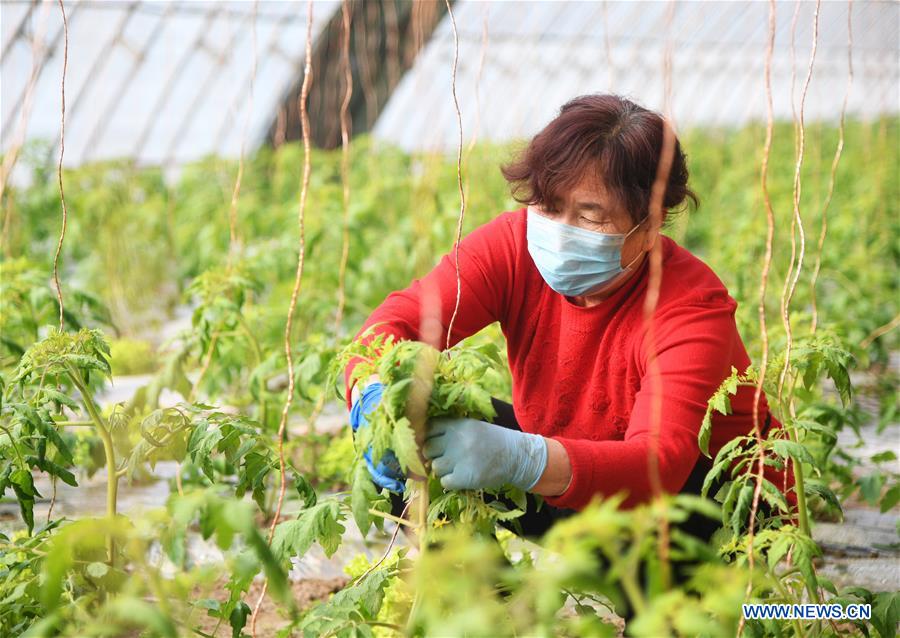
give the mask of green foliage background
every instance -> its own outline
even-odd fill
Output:
[[[55,333],[58,304],[48,281],[61,218],[56,178],[51,168],[35,167],[30,187],[8,189],[3,202],[0,334],[0,493],[13,492],[28,530],[0,537],[0,633],[112,635],[138,626],[147,635],[182,635],[198,608],[242,637],[250,612],[249,589],[256,573],[265,573],[288,626],[307,635],[394,635],[405,618],[408,634],[465,633],[489,626],[542,635],[609,635],[588,603],[595,591],[636,610],[635,635],[734,633],[748,579],[754,600],[797,601],[828,592],[841,602],[870,602],[876,610],[872,626],[880,636],[892,635],[900,618],[900,596],[854,588],[841,591],[812,570],[818,551],[804,519],[798,528],[773,516],[758,533],[756,570],[751,572],[745,525],[753,489],[747,479],[734,476],[722,505],[680,496],[629,512],[618,511],[616,498],[598,502],[542,539],[563,560],[535,571],[525,555],[515,564],[486,536],[514,512],[487,508],[480,492],[444,493],[433,485],[428,522],[443,551],[428,551],[414,569],[401,551],[381,565],[349,566],[354,581],[325,604],[301,614],[287,589],[290,560],[318,544],[331,556],[351,520],[362,529],[381,528],[390,505],[368,480],[360,443],[395,449],[406,467],[418,466],[404,395],[422,348],[406,343],[385,354],[341,348],[384,297],[427,272],[454,243],[459,205],[454,156],[408,155],[363,137],[352,141],[347,309],[337,335],[333,331],[342,237],[341,151],[314,151],[306,221],[306,264],[292,343],[297,364],[294,416],[314,422],[346,357],[361,352],[400,375],[364,436],[325,437],[312,431],[287,441],[287,519],[276,526],[271,549],[263,535],[276,499],[279,468],[275,431],[287,391],[281,342],[295,267],[302,150],[297,144],[262,149],[247,159],[237,213],[240,246],[233,268],[227,268],[229,205],[238,163],[212,158],[183,167],[175,178],[120,160],[65,171],[69,226],[62,259],[67,333]],[[878,401],[879,431],[898,423],[897,379],[888,362],[898,349],[898,329],[874,337],[900,313],[900,120],[884,118],[871,122],[850,121],[828,213],[828,235],[822,255],[817,248],[838,132],[833,125],[809,123],[800,203],[807,253],[790,314],[795,340],[788,397],[772,404],[791,436],[765,441],[777,460],[801,464],[812,514],[838,517],[841,501],[854,494],[885,511],[900,503],[900,484],[892,471],[859,476],[854,461],[835,446],[839,429],[858,428],[868,417],[850,402],[850,371],[867,373],[863,390]],[[739,303],[737,322],[754,362],[762,355],[757,307],[767,228],[759,174],[765,128],[751,125],[739,129],[689,130],[681,135],[700,209],[673,216],[665,232],[710,264]],[[108,482],[107,519],[35,521],[35,475],[43,472],[73,486],[102,467],[124,480],[138,480],[165,459],[182,463],[166,508],[132,520],[116,514],[115,481]],[[777,224],[766,307],[773,355],[764,377],[771,399],[786,345],[778,304],[791,261],[795,132],[790,124],[776,125],[768,183]],[[502,369],[502,334],[492,325],[441,366],[429,414],[467,410],[488,415],[490,395],[503,396],[510,384]],[[466,152],[466,231],[518,206],[498,170],[519,146],[481,144]],[[725,535],[713,550],[660,531],[694,511],[723,516]],[[215,580],[215,571],[188,564],[188,533],[214,541],[225,554],[226,587],[197,602],[194,593]],[[91,398],[111,374],[158,372],[130,401],[100,411]],[[703,556],[704,565],[684,587],[670,589],[658,548]],[[183,303],[190,306],[191,324],[176,347],[161,348],[158,328]],[[825,622],[808,631],[773,622],[747,624],[749,635],[831,635]],[[753,370],[735,372],[711,399],[709,410],[726,411],[734,388],[759,378]],[[813,263],[823,260],[818,282],[819,333],[810,336]],[[157,544],[177,569],[170,579],[147,556]],[[715,460],[718,475],[749,454],[735,447]],[[579,601],[575,619],[555,616],[567,593]],[[162,389],[180,392],[186,403],[159,410]],[[774,487],[762,496],[780,508],[784,500]],[[196,402],[198,394],[240,413]],[[823,393],[825,376],[833,380],[838,394]],[[343,490],[320,500],[315,487]],[[865,623],[845,629],[870,636]],[[782,569],[789,549],[796,565]],[[897,460],[885,452],[877,463]],[[498,577],[509,590],[498,594]]]
[[[108,162],[65,172],[71,224],[64,252],[66,279],[98,294],[112,310],[115,321],[126,333],[141,331],[147,323],[162,320],[177,303],[189,280],[224,263],[228,248],[228,211],[237,162],[211,158],[186,167],[170,186],[157,168],[135,168],[126,162]],[[428,271],[452,246],[459,205],[453,156],[411,156],[357,137],[351,150],[351,246],[347,276],[348,306],[343,328],[351,333],[388,293]],[[848,123],[842,159],[837,170],[819,286],[820,321],[856,344],[900,312],[900,284],[896,275],[900,254],[900,191],[897,118]],[[759,356],[759,334],[756,305],[767,230],[759,174],[765,127],[753,124],[740,129],[694,130],[683,133],[693,187],[702,200],[699,209],[673,219],[668,233],[709,264],[739,302],[738,322],[752,355]],[[294,266],[302,149],[293,143],[276,150],[263,148],[247,161],[238,208],[238,230],[247,258],[266,287],[260,324],[262,340],[276,342],[285,315]],[[297,339],[325,329],[334,311],[341,246],[341,201],[340,150],[314,152],[307,215],[307,257]],[[59,228],[59,198],[53,173],[38,169],[30,188],[10,191],[5,204],[9,217],[4,244],[6,257],[25,256],[47,270]],[[807,255],[793,306],[798,324],[810,320],[810,283],[837,134],[833,125],[811,124],[807,127],[801,203]],[[791,124],[777,124],[769,169],[769,186],[777,223],[768,307],[777,342],[779,294],[789,265],[795,135]],[[518,205],[511,197],[498,168],[519,146],[476,145],[464,159],[467,199],[465,232]],[[898,337],[888,334],[864,355],[882,363]]]

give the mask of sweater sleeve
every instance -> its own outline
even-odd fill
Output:
[[[496,321],[504,321],[513,283],[513,271],[515,256],[515,244],[508,214],[504,214],[479,227],[462,239],[459,245],[459,304],[450,337],[451,346]],[[375,326],[368,340],[379,334],[392,335],[399,340],[422,340],[441,349],[447,345],[447,330],[456,305],[457,293],[456,251],[454,246],[426,276],[415,280],[405,289],[390,293],[366,320],[355,338],[371,326]],[[348,408],[350,407],[350,376],[358,360],[352,360],[345,370],[345,383]]]
[[[730,372],[732,349],[738,337],[734,319],[735,303],[724,291],[721,295],[658,311],[654,322],[656,361],[650,360],[651,337],[645,332],[640,344],[641,380],[623,440],[596,441],[556,437],[568,452],[573,477],[567,490],[559,496],[544,498],[551,506],[581,510],[597,494],[608,496],[625,491],[624,507],[631,507],[648,500],[652,494],[651,461],[654,418],[659,423],[655,456],[661,487],[665,492],[676,493],[683,487],[699,456],[698,433],[709,399]]]

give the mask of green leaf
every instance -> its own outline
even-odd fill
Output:
[[[790,509],[783,493],[771,482],[763,477],[761,484],[761,498],[772,507],[774,512],[788,512]]]
[[[240,638],[243,629],[246,625],[247,620],[250,616],[252,612],[251,608],[243,601],[239,601],[229,616],[229,622],[232,629],[232,638]]]
[[[896,483],[888,489],[881,501],[880,506],[880,512],[885,513],[894,508],[900,500],[900,483]]]
[[[800,533],[795,533],[793,537],[795,541],[794,550],[793,554],[795,563],[804,578],[806,586],[808,590],[813,590],[818,587],[817,576],[813,564],[813,558],[820,555],[821,551],[814,540]]]
[[[728,394],[733,395],[737,393],[740,381],[740,374],[735,366],[731,366],[729,377],[723,381],[722,386],[727,392]]]
[[[870,460],[876,464],[880,464],[888,462],[897,460],[897,455],[891,450],[886,450],[873,455],[872,455]]]
[[[839,358],[826,358],[826,367],[828,371],[828,375],[833,381],[841,399],[842,405],[846,407],[850,401],[852,393],[852,386],[848,370],[845,364]]]
[[[426,471],[419,457],[419,453],[415,438],[415,434],[408,419],[404,418],[400,419],[395,423],[392,434],[391,443],[391,447],[405,472],[412,471],[420,475],[425,475]]]
[[[814,352],[810,354],[805,362],[806,366],[803,375],[803,385],[807,390],[811,390],[815,387],[822,359],[821,353]]]
[[[356,523],[363,536],[367,534],[372,523],[371,516],[369,512],[370,502],[377,498],[377,492],[373,483],[366,463],[364,459],[359,459],[355,465],[351,495],[351,510]]]
[[[32,477],[29,471],[23,469],[19,469],[12,472],[9,478],[9,481],[17,497],[22,517],[28,529],[30,535],[34,526],[34,520],[33,511],[35,500],[35,496],[40,496],[34,486]]]
[[[286,573],[281,567],[279,560],[276,555],[254,525],[250,524],[244,531],[244,536],[248,546],[252,549],[263,566],[273,598],[283,604],[293,606],[293,601],[290,597],[290,590]]]
[[[74,399],[63,393],[53,389],[44,387],[41,391],[42,398],[46,400],[52,401],[60,405],[64,405],[76,411],[80,410],[80,406]]]
[[[297,519],[280,523],[276,528],[272,544],[272,551],[279,560],[302,556],[306,553],[314,542],[318,541],[329,558],[337,549],[345,529],[339,522],[344,519],[339,504],[336,500],[325,500],[302,512]]]
[[[71,450],[61,436],[55,425],[41,419],[39,428],[41,433],[53,444],[66,464],[74,464],[74,459]]]
[[[698,442],[700,450],[706,457],[710,457],[709,448],[709,444],[711,436],[712,425],[711,416],[711,408],[708,407],[704,415],[698,437]]]
[[[740,490],[736,505],[731,515],[731,525],[734,536],[738,536],[748,520],[753,496],[754,488],[752,484],[746,483]]]
[[[825,501],[827,505],[842,514],[843,512],[841,505],[835,493],[825,485],[819,482],[810,479],[805,482],[805,489],[808,495],[815,495]]]
[[[213,426],[206,420],[197,423],[188,442],[188,452],[192,460],[197,464],[210,480],[215,480],[214,472],[211,460],[213,455],[213,451],[221,440],[223,436],[221,428]]]
[[[795,460],[815,466],[817,465],[815,460],[807,448],[803,445],[799,443],[785,439],[779,439],[772,442],[772,450],[780,457],[786,459],[790,457]]]
[[[64,359],[85,373],[95,369],[105,373],[108,378],[112,373],[110,365],[106,360],[101,357],[92,355],[71,353],[63,355]]]
[[[872,607],[872,617],[871,621],[876,630],[882,638],[894,638],[897,634],[897,626],[900,621],[900,592],[881,592],[875,595]]]
[[[293,471],[293,480],[294,486],[302,501],[304,508],[308,508],[316,504],[318,498],[314,488],[305,477],[305,476]]]
[[[767,561],[770,569],[774,570],[777,565],[788,553],[793,544],[793,536],[785,534],[778,534],[768,549]]]
[[[320,353],[316,352],[312,352],[301,360],[295,371],[296,385],[296,389],[303,397],[308,399],[312,396],[311,392],[315,379],[322,369],[322,358]]]
[[[715,494],[709,495],[710,488],[718,481],[725,471],[732,464],[732,459],[727,457],[719,460],[715,463],[705,477],[702,485],[701,492],[701,497],[715,496]]]
[[[876,473],[862,477],[857,480],[861,494],[868,504],[873,506],[878,504],[885,481],[885,476],[877,471]]]
[[[402,418],[405,411],[406,404],[413,381],[412,377],[389,384],[386,388],[382,397],[381,403],[392,417],[396,419]]]
[[[523,512],[527,511],[528,507],[527,498],[527,494],[525,491],[518,488],[512,488],[506,491],[506,497],[510,499],[517,508]]]
[[[157,606],[139,599],[131,597],[120,597],[112,600],[109,606],[114,616],[124,623],[143,627],[164,638],[177,638],[177,631],[171,619]]]
[[[55,476],[67,484],[73,487],[79,487],[74,474],[67,469],[46,458],[42,459],[34,456],[27,456],[26,461],[35,467],[40,469],[50,475]]]
[[[466,396],[467,406],[470,417],[482,419],[488,419],[494,415],[494,410],[490,393],[477,385],[469,386]]]
[[[310,610],[300,623],[299,628],[304,636],[347,635],[366,635],[362,627],[368,627],[364,622],[376,619],[383,605],[386,587],[395,577],[391,570],[379,569],[369,574],[359,582],[336,593],[328,601],[317,606]],[[353,633],[345,633],[353,629]]]
[[[720,391],[714,394],[710,402],[711,407],[720,413],[727,416],[731,411],[731,403],[728,395],[724,393]]]
[[[721,517],[721,509],[718,503],[708,498],[698,496],[690,494],[680,494],[676,496],[676,503],[688,512],[695,512],[715,521],[719,521]]]

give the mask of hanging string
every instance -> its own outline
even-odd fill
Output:
[[[281,486],[276,514],[270,529],[270,541],[275,528],[285,492],[285,482],[283,442],[288,412],[292,404],[294,391],[294,372],[291,339],[294,316],[301,287],[305,254],[305,210],[309,184],[311,164],[310,159],[310,148],[309,121],[307,103],[312,76],[312,21],[313,17],[312,0],[308,1],[306,60],[300,102],[300,109],[304,148],[304,161],[302,187],[298,214],[299,250],[297,266],[284,335],[285,353],[288,365],[289,385],[287,399],[284,406],[279,427],[279,448],[281,479]]]
[[[791,73],[790,78],[790,99],[792,118],[794,125],[794,151],[795,157],[799,156],[799,133],[797,129],[798,118],[795,95],[796,87],[796,33],[802,1],[796,0],[790,27],[790,44],[789,48]],[[796,260],[797,249],[796,240],[796,217],[792,216],[791,221],[791,255],[780,303],[780,311],[783,318],[787,310],[785,306],[786,291],[791,278]],[[780,403],[782,393],[782,387],[779,383],[777,396]],[[790,464],[789,458],[785,463]]]
[[[790,91],[790,101],[793,120],[795,124],[794,138],[795,148],[795,156],[798,151],[798,144],[799,140],[796,128],[797,114],[795,93],[796,91],[796,34],[802,2],[797,0],[795,6],[790,26],[790,44],[789,49],[791,70]]]
[[[277,504],[270,526],[267,541],[271,544],[282,510],[286,489],[286,468],[284,452],[284,441],[288,415],[293,402],[295,386],[294,364],[291,346],[291,338],[293,330],[293,321],[301,286],[304,267],[305,251],[305,211],[309,185],[311,166],[310,126],[307,103],[312,77],[312,44],[313,0],[307,0],[307,22],[304,75],[299,103],[304,150],[304,160],[301,193],[298,214],[298,256],[297,265],[284,334],[284,347],[288,368],[288,383],[287,396],[282,410],[278,431],[278,448],[280,481]],[[258,614],[267,591],[268,579],[266,579],[252,613],[251,624],[251,634],[255,638]]]
[[[370,57],[375,54],[370,49],[368,28],[373,24],[368,15],[363,15],[362,23],[358,22],[355,34],[355,43],[358,54],[356,58],[360,67],[360,76],[366,112],[366,129],[370,131],[374,123],[378,107],[378,99]],[[364,8],[366,4],[360,4],[360,9]]]
[[[275,149],[279,149],[284,144],[285,140],[286,127],[287,111],[286,107],[283,104],[279,109],[276,118],[276,125],[273,137],[273,145]]]
[[[39,57],[42,48],[46,48],[45,38],[48,20],[48,11],[51,4],[44,4],[39,26],[31,41],[32,69],[25,90],[22,106],[19,112],[19,119],[13,141],[8,151],[4,154],[0,171],[0,202],[5,192],[9,177],[24,144],[28,121],[32,110],[34,90],[41,68]],[[7,209],[4,221],[3,241],[5,246],[9,226],[11,211]]]
[[[67,71],[68,53],[68,25],[63,0],[58,0],[63,21],[64,31],[63,35],[64,39],[63,64],[61,84],[61,113],[60,150],[57,171],[62,211],[62,226],[54,258],[53,275],[56,287],[57,298],[59,307],[59,329],[61,333],[64,329],[64,308],[61,287],[59,277],[59,259],[67,228],[68,213],[63,184],[63,163],[65,148],[65,83]]]
[[[400,58],[400,39],[398,17],[396,4],[394,0],[389,0],[383,4],[386,29],[386,56],[388,86],[389,92],[392,92],[399,82],[401,69]]]
[[[461,296],[461,278],[459,264],[459,251],[465,208],[465,197],[462,178],[462,152],[463,146],[461,114],[456,91],[456,79],[459,49],[458,33],[454,15],[449,0],[444,0],[450,18],[454,36],[454,56],[451,78],[451,87],[459,131],[457,150],[457,182],[461,205],[457,226],[455,250],[457,291],[454,310],[447,328],[446,349],[450,349],[452,329],[459,307]],[[416,500],[416,527],[418,535],[420,558],[427,550],[427,516],[429,504],[428,477],[423,477],[417,481]],[[440,297],[435,290],[425,288],[422,295],[422,314],[420,320],[420,332],[425,342],[430,342],[430,327],[437,323],[430,319],[430,308],[437,307],[440,315]],[[435,360],[423,356],[416,363],[415,376],[424,381],[425,389],[420,397],[427,405],[427,398],[431,393],[431,383],[433,376]],[[422,593],[420,589],[415,595],[408,618],[406,633],[412,633],[412,624],[417,617],[422,598]],[[416,437],[417,444],[421,446],[424,435],[417,426]],[[415,418],[414,421],[424,423],[423,419]],[[424,405],[419,407],[424,417]]]
[[[866,349],[877,339],[891,331],[899,326],[900,326],[900,314],[898,314],[889,322],[877,328],[864,338],[860,345],[861,348]]]
[[[349,0],[343,0],[342,5],[342,66],[344,74],[345,88],[344,98],[341,105],[340,117],[342,148],[341,165],[343,217],[342,224],[342,250],[339,271],[338,294],[338,304],[334,322],[334,333],[337,338],[340,334],[345,302],[346,273],[349,254],[350,230],[350,189],[349,168],[350,134],[349,109],[353,90],[352,68],[350,62],[350,38],[351,16]]]
[[[840,114],[838,140],[837,146],[832,161],[828,189],[822,212],[822,225],[818,241],[816,258],[810,286],[812,312],[811,333],[815,334],[818,323],[818,313],[816,289],[816,285],[821,266],[823,249],[828,227],[827,221],[828,210],[833,196],[836,178],[836,172],[841,156],[845,139],[845,117],[850,93],[853,82],[853,68],[852,49],[853,45],[852,28],[852,16],[853,4],[852,0],[848,0],[847,13],[848,48],[847,52],[848,58],[848,78]]]
[[[342,222],[342,249],[339,269],[338,300],[333,329],[336,340],[340,338],[343,315],[346,303],[346,273],[349,256],[350,232],[350,200],[349,167],[350,133],[349,107],[352,94],[352,71],[349,55],[351,15],[349,0],[345,0],[342,4],[342,68],[345,78],[346,87],[340,113],[342,148],[341,168],[343,217]],[[316,423],[324,409],[328,393],[321,393],[307,420],[307,435],[315,436]],[[317,459],[317,446],[310,446],[311,465],[315,466]]]
[[[467,167],[464,188],[467,200],[470,189],[470,182],[469,177],[471,173],[470,166],[470,159],[475,146],[477,142],[480,131],[480,85],[485,63],[488,44],[489,28],[489,12],[490,4],[486,2],[483,4],[482,27],[482,34],[478,65],[474,85],[475,109],[475,121],[472,135],[469,142],[466,147],[464,164]]]
[[[457,291],[454,309],[448,325],[446,339],[446,348],[450,349],[453,325],[459,309],[461,297],[461,280],[459,256],[459,248],[461,239],[466,203],[462,177],[462,154],[463,140],[462,121],[456,88],[456,82],[459,52],[459,40],[456,22],[449,0],[445,0],[446,7],[450,18],[454,37],[454,56],[453,60],[451,89],[457,118],[458,130],[457,165],[457,181],[461,204],[458,218],[455,247],[455,259]]]
[[[237,208],[244,170],[246,139],[254,107],[254,95],[258,61],[257,56],[257,28],[258,0],[254,0],[251,25],[252,37],[252,68],[250,82],[250,94],[248,100],[248,109],[243,126],[241,140],[238,171],[232,193],[229,212],[229,247],[226,270],[231,273],[234,257],[238,250],[237,223]]]
[[[776,6],[774,0],[769,0],[768,34],[764,72],[767,107],[766,135],[761,166],[760,180],[764,203],[767,225],[766,248],[760,280],[758,314],[761,329],[762,351],[759,376],[756,384],[752,409],[752,419],[753,433],[756,445],[756,454],[751,464],[756,463],[756,474],[748,528],[747,553],[750,573],[753,574],[755,561],[753,551],[755,535],[755,523],[760,501],[765,465],[759,415],[759,406],[762,396],[769,355],[769,340],[766,313],[766,300],[768,279],[772,261],[775,224],[774,212],[768,188],[768,169],[771,152],[774,126],[773,96],[771,82],[771,73],[776,27]],[[752,591],[753,578],[749,578],[745,592],[745,598],[749,598]],[[745,622],[743,616],[739,622],[737,634],[741,636]]]
[[[63,167],[66,111],[65,102],[65,83],[67,71],[68,51],[68,24],[64,6],[62,0],[58,1],[62,17],[64,45],[63,56],[63,65],[61,83],[61,110],[60,151],[57,172],[62,211],[62,224],[59,238],[54,258],[53,272],[59,309],[59,330],[61,334],[64,330],[64,306],[59,276],[59,259],[66,232],[68,214],[63,185]],[[47,522],[50,522],[57,497],[57,477],[51,475],[52,494],[47,513]]]
[[[792,260],[782,293],[782,320],[785,326],[786,336],[785,361],[780,375],[778,387],[778,400],[782,399],[783,388],[789,368],[793,337],[789,314],[791,300],[801,273],[805,254],[805,233],[800,209],[801,187],[801,172],[804,158],[805,142],[804,107],[816,55],[818,39],[818,19],[821,0],[816,1],[813,20],[813,42],[807,72],[800,98],[799,115],[795,117],[795,124],[797,145],[793,187],[793,214],[791,230],[792,246]],[[795,270],[794,265],[795,229],[800,241]],[[806,513],[801,512],[801,518]],[[794,47],[792,38],[792,52]]]
[[[794,153],[795,157],[799,155],[799,134],[797,128],[797,122],[798,118],[795,95],[796,89],[796,34],[802,2],[796,0],[790,27],[790,43],[789,47],[791,72],[790,79],[790,99],[792,118],[794,125]],[[791,216],[791,232],[790,236],[791,246],[791,254],[784,286],[786,288],[793,272],[797,253],[796,234],[796,218]],[[788,473],[792,470],[791,457],[786,457],[785,462],[784,478],[782,488],[785,493],[788,487]],[[785,293],[783,289],[780,301],[780,313],[785,314]],[[781,401],[781,385],[779,384],[777,391],[777,397],[780,404]]]
[[[648,469],[651,488],[654,498],[660,498],[663,493],[659,464],[659,437],[662,415],[662,400],[661,373],[658,362],[654,315],[658,304],[662,278],[662,245],[658,235],[649,252],[649,279],[643,309],[643,320],[648,348],[648,372],[652,387],[651,423],[648,450]],[[675,8],[674,0],[669,3],[666,15],[666,26],[667,38],[663,56],[664,100],[663,136],[655,178],[651,190],[649,203],[650,229],[660,229],[662,224],[665,194],[674,158],[676,137],[672,122],[671,104],[672,82],[672,46],[671,29]],[[668,556],[669,534],[667,518],[663,516],[660,520],[659,555],[663,581],[667,587],[670,580]]]
[[[783,405],[783,390],[789,368],[793,341],[793,335],[790,320],[790,305],[798,281],[801,274],[805,252],[805,233],[800,209],[801,187],[801,173],[805,148],[804,105],[813,70],[818,40],[818,23],[820,0],[817,0],[813,18],[813,40],[807,73],[801,94],[799,110],[799,116],[794,116],[796,159],[793,188],[793,212],[791,228],[792,260],[786,277],[781,299],[782,319],[786,334],[786,342],[784,362],[779,378],[777,393],[778,402]],[[783,491],[786,492],[789,474],[792,470],[795,480],[795,491],[797,499],[799,524],[801,531],[808,535],[810,531],[802,469],[790,455],[785,460]],[[793,398],[789,397],[787,408],[790,418],[796,418]],[[799,233],[799,251],[795,270],[793,270],[796,245],[795,233]],[[796,439],[798,435],[786,427],[785,432],[789,439]],[[813,602],[818,602],[816,592],[810,592]],[[793,60],[794,39],[792,34],[791,46]],[[790,564],[791,558],[791,551],[786,558]]]
[[[475,122],[472,136],[466,150],[466,162],[468,166],[468,160],[475,145],[480,131],[480,85],[485,63],[488,44],[489,26],[489,10],[490,6],[487,2],[483,4],[482,37],[477,70],[474,84],[475,110]],[[468,174],[466,180],[466,191],[468,194]]]
[[[610,24],[608,14],[608,4],[607,0],[602,0],[602,8],[604,27],[604,41],[608,75],[608,92],[613,93],[614,77],[614,68],[612,56],[612,52],[610,32]]]

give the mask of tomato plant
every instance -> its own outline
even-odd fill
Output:
[[[819,328],[811,331],[812,281],[804,270],[789,317],[794,335],[789,354],[784,326],[769,325],[771,358],[764,369],[735,370],[709,402],[709,412],[727,412],[736,387],[760,383],[783,429],[761,439],[738,439],[718,452],[706,485],[723,478],[724,487],[707,499],[673,496],[627,511],[617,497],[595,502],[530,545],[508,531],[527,504],[522,492],[444,491],[417,454],[423,426],[437,415],[493,418],[492,397],[509,399],[510,381],[497,325],[447,351],[382,338],[350,343],[347,336],[387,294],[425,272],[454,242],[456,166],[442,157],[410,155],[354,138],[346,310],[342,324],[333,326],[341,248],[340,157],[334,152],[313,150],[303,294],[291,338],[295,394],[283,442],[275,435],[289,386],[282,338],[297,249],[287,233],[295,213],[299,145],[262,150],[247,160],[240,205],[255,212],[237,218],[240,247],[230,261],[226,215],[234,163],[213,157],[186,167],[175,182],[122,161],[66,169],[72,232],[62,251],[67,284],[62,330],[53,327],[59,311],[46,250],[56,230],[59,201],[45,168],[36,165],[33,185],[6,193],[13,201],[0,269],[0,376],[0,491],[19,511],[0,539],[0,635],[248,635],[261,578],[267,580],[280,635],[388,636],[492,633],[496,635],[614,635],[621,629],[607,608],[632,615],[627,630],[634,635],[745,635],[755,636],[894,635],[900,607],[897,594],[832,583],[818,568],[822,548],[809,536],[817,518],[838,519],[849,501],[893,513],[900,499],[894,455],[883,451],[862,462],[837,442],[842,429],[862,438],[894,431],[898,404],[891,358],[898,349],[897,332],[886,328],[897,314],[898,206],[896,117],[849,122],[817,288]],[[666,231],[711,264],[740,304],[736,321],[755,361],[762,351],[754,300],[765,246],[757,182],[762,127],[751,125],[735,130],[688,130],[683,139],[701,209],[672,223]],[[291,568],[316,547],[334,557],[353,530],[388,545],[383,557],[356,557],[346,569],[351,581],[331,598],[303,608],[291,594]],[[342,395],[344,367],[357,356],[356,377],[377,373],[386,385],[385,399],[354,439],[346,425],[333,434],[314,425]],[[871,603],[871,622],[740,621],[741,602],[806,602]],[[479,143],[469,156],[468,172],[480,178],[469,199],[469,228],[515,206],[496,167],[510,148]],[[113,374],[107,337],[120,332],[158,351],[135,350],[132,359],[153,358],[159,367],[129,399],[112,404],[103,397]],[[801,199],[808,228],[818,228],[836,127],[812,124]],[[388,494],[372,485],[361,453],[371,444],[376,455],[393,448],[409,476],[405,517],[393,516]],[[54,484],[85,491],[92,482],[103,482],[105,515],[64,518],[52,515]],[[789,210],[794,149],[789,130],[778,125],[771,160],[771,194],[777,212]],[[165,505],[139,513],[121,510],[121,494],[128,485],[158,476],[164,463],[176,467]],[[796,506],[764,479],[758,498],[768,509],[748,525],[754,497],[751,465],[759,453],[773,467],[797,467]],[[692,513],[718,519],[723,526],[708,546],[666,531]],[[154,321],[181,302],[191,323],[166,343],[155,337]],[[785,278],[790,244],[787,214],[778,215],[772,279]],[[283,443],[288,489],[281,519],[274,521],[280,476],[279,443]],[[672,587],[670,562],[686,558],[698,565],[682,585]],[[876,427],[855,398],[863,391],[877,399]],[[195,548],[201,540],[217,550],[215,561],[199,560]],[[395,532],[406,526],[418,547]],[[709,421],[697,441],[706,450]],[[275,522],[271,545],[264,530]]]

